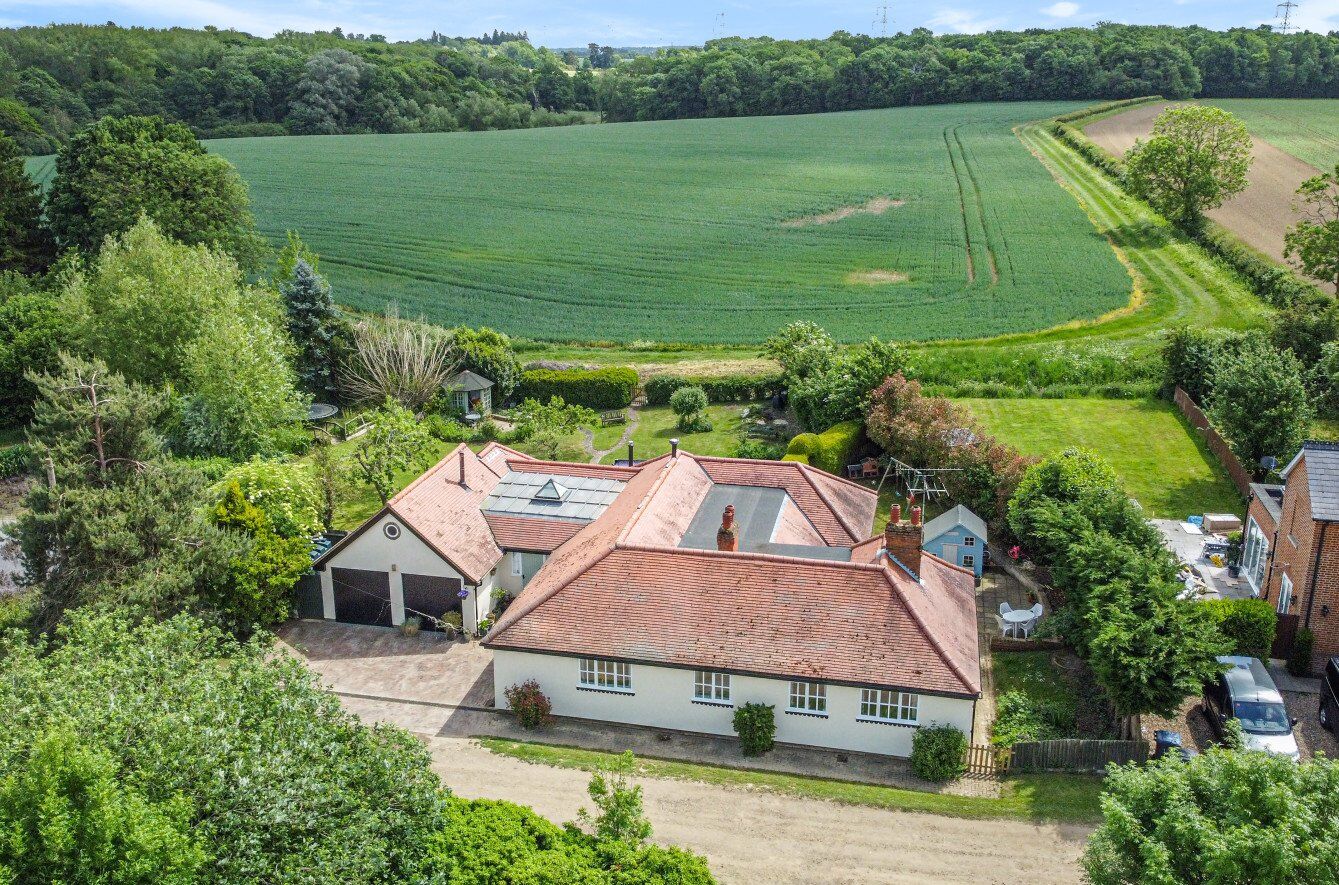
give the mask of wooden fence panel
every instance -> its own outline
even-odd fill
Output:
[[[995,776],[1004,774],[1008,769],[1008,750],[992,746],[970,745],[968,749],[967,762],[969,774],[983,776]]]
[[[1147,756],[1147,744],[1143,741],[1115,741],[1071,739],[1020,743],[1014,745],[1008,767],[1012,770],[1041,771],[1103,771],[1109,763],[1122,764],[1130,762],[1144,762]]]
[[[1192,426],[1196,428],[1204,437],[1206,445],[1217,458],[1226,470],[1242,497],[1249,497],[1249,487],[1253,479],[1251,473],[1242,465],[1223,438],[1212,428],[1206,415],[1184,390],[1178,386],[1175,390],[1174,401]]]

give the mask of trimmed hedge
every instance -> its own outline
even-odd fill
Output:
[[[529,369],[523,373],[515,394],[517,400],[533,399],[546,403],[554,397],[561,397],[565,402],[599,410],[623,409],[631,404],[639,382],[635,370],[625,367],[605,367],[596,369]]]
[[[766,398],[782,386],[782,377],[778,374],[763,374],[759,375],[738,374],[718,376],[694,376],[660,375],[651,377],[645,382],[644,389],[648,405],[666,405],[674,392],[682,387],[695,386],[702,388],[711,403],[749,402]]]
[[[845,466],[849,463],[863,432],[863,424],[859,421],[849,421],[837,424],[820,434],[802,433],[792,439],[783,460],[801,460],[827,472],[844,476]]]
[[[1272,605],[1264,599],[1211,599],[1202,603],[1219,627],[1220,632],[1233,643],[1233,654],[1261,657],[1267,656],[1273,644],[1277,623],[1277,615]]]
[[[967,771],[966,759],[969,743],[963,732],[951,725],[932,725],[919,727],[913,737],[913,747],[910,759],[912,770],[918,777],[931,782],[942,783],[962,777]]]

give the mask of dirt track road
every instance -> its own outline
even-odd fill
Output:
[[[1221,207],[1208,213],[1209,217],[1236,233],[1244,242],[1279,261],[1283,260],[1285,230],[1300,217],[1292,206],[1295,193],[1301,182],[1319,173],[1313,167],[1258,138],[1253,138],[1254,161],[1248,174],[1248,187]],[[1170,105],[1166,103],[1154,103],[1106,118],[1086,127],[1084,131],[1094,142],[1114,154],[1122,155],[1133,146],[1136,139],[1147,137],[1157,116]]]
[[[1012,821],[980,821],[878,810],[690,782],[650,779],[641,782],[657,840],[687,847],[706,855],[721,883],[1063,883],[1080,881],[1077,861],[1089,828],[1072,825],[1035,825]],[[573,819],[584,799],[589,776],[582,771],[530,764],[493,754],[466,738],[426,738],[441,779],[460,797],[505,799],[528,805],[557,823]]]

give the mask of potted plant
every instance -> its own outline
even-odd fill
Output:
[[[419,616],[410,616],[405,619],[400,628],[402,635],[409,637],[413,637],[419,634],[421,627],[421,620]]]
[[[1241,531],[1234,531],[1227,536],[1227,543],[1228,547],[1226,558],[1229,575],[1234,578],[1238,577],[1241,569],[1240,562],[1243,545],[1243,535]]]

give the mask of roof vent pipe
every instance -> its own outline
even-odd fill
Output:
[[[634,451],[634,442],[629,439],[628,445],[627,456],[628,466],[631,467],[635,466]]]
[[[671,450],[670,454],[671,458],[676,458],[678,454],[679,442],[679,438],[670,438]]]

